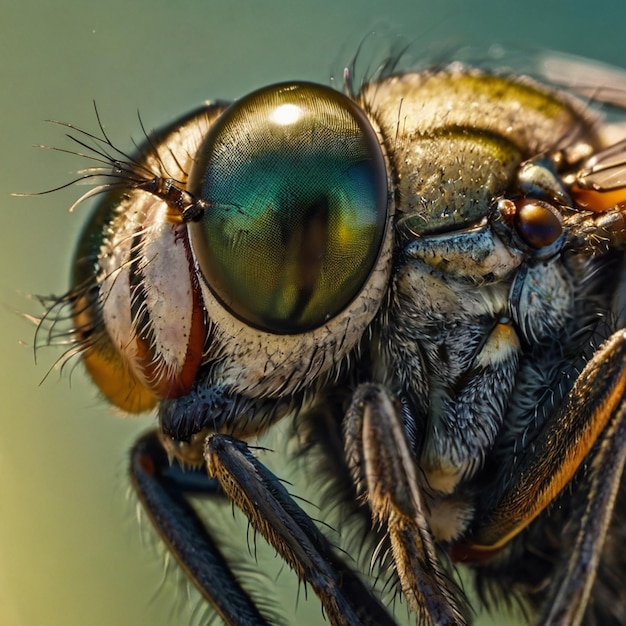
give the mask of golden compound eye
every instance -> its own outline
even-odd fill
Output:
[[[516,202],[515,225],[516,229],[523,241],[533,248],[538,249],[549,246],[559,238],[563,230],[561,217],[556,209],[546,202],[535,200],[522,200]]]
[[[387,214],[387,185],[385,164],[378,138],[363,112],[349,98],[329,88],[307,83],[273,85],[250,94],[227,109],[211,129],[195,160],[188,187],[193,195],[208,205],[200,221],[189,223],[192,245],[205,282],[226,308],[251,325],[270,332],[285,334],[299,333],[321,325],[344,309],[363,287],[377,259],[383,239]]]

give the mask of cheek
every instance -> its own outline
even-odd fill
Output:
[[[205,317],[191,252],[187,229],[184,224],[171,224],[167,219],[164,209],[153,211],[154,215],[148,215],[136,248],[136,262],[130,265],[133,285],[130,291],[129,304],[133,315],[131,329],[134,333],[135,349],[135,370],[142,373],[146,383],[160,398],[170,398],[184,395],[190,390],[201,362],[206,330]]]
[[[101,245],[97,260],[98,270],[96,281],[98,297],[75,313],[75,325],[79,328],[79,316],[92,318],[91,326],[98,329],[94,339],[84,351],[85,364],[92,377],[105,396],[124,411],[138,412],[151,407],[160,399],[178,397],[189,392],[201,362],[206,331],[206,320],[185,225],[173,223],[164,203],[143,192],[136,191],[123,204],[106,231],[112,234]]]

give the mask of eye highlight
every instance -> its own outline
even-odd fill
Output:
[[[346,96],[322,86],[305,83],[278,84],[255,92],[231,105],[213,125],[195,160],[187,189],[207,207],[200,220],[189,224],[192,246],[203,277],[212,292],[232,314],[263,330],[280,334],[295,334],[320,326],[346,308],[364,285],[377,259],[384,235],[387,216],[387,184],[385,163],[378,137],[360,108]]]

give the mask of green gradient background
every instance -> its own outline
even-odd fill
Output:
[[[625,65],[626,2],[558,2],[549,0],[465,2],[391,0],[294,2],[284,0],[183,2],[110,0],[99,4],[64,0],[48,4],[31,0],[3,0],[0,21],[0,135],[2,143],[1,193],[0,360],[3,385],[0,425],[0,626],[160,626],[206,622],[193,593],[190,600],[174,568],[165,576],[165,560],[144,520],[140,531],[125,477],[126,452],[135,435],[150,425],[152,417],[130,420],[112,416],[78,368],[62,378],[54,372],[40,385],[57,353],[44,350],[37,368],[33,361],[31,328],[16,311],[38,312],[36,303],[27,299],[28,293],[58,293],[65,290],[69,259],[87,207],[70,216],[66,209],[82,189],[72,189],[41,197],[13,198],[11,192],[45,190],[69,180],[82,163],[66,155],[35,149],[32,144],[64,145],[62,129],[42,122],[50,117],[95,129],[91,100],[96,100],[108,130],[127,148],[131,132],[138,138],[137,108],[149,128],[160,125],[209,98],[232,98],[268,83],[297,78],[327,83],[331,73],[338,77],[365,33],[383,23],[425,48],[442,41],[548,47]],[[284,596],[290,623],[322,624],[321,612],[314,602],[309,610],[287,571],[269,582]],[[230,535],[231,543],[247,550],[244,527]],[[271,568],[272,554],[262,558],[262,569]]]

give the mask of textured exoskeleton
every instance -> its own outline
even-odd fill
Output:
[[[626,332],[624,328],[624,258],[626,247],[626,145],[588,106],[570,94],[525,78],[450,66],[427,71],[381,75],[346,95],[316,84],[291,82],[260,89],[233,104],[209,103],[150,137],[136,157],[116,156],[107,136],[77,135],[78,142],[95,140],[94,152],[113,166],[76,252],[71,290],[52,306],[47,319],[61,319],[61,308],[70,306],[74,343],[102,394],[126,412],[158,409],[158,429],[135,444],[131,464],[132,481],[156,528],[198,588],[228,624],[264,624],[268,619],[243,588],[187,500],[189,494],[226,495],[320,598],[326,618],[334,625],[393,624],[392,616],[365,579],[347,563],[246,443],[279,420],[292,419],[315,474],[327,470],[339,499],[364,522],[398,577],[400,591],[420,624],[466,624],[472,614],[450,571],[452,562],[467,564],[484,600],[494,592],[525,598],[538,624],[626,624],[623,469],[626,450]]]

